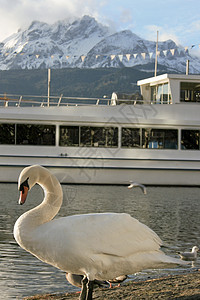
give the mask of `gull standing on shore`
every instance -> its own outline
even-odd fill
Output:
[[[197,253],[199,249],[197,246],[194,246],[191,251],[192,252],[177,252],[183,261],[184,260],[191,261],[195,261],[197,258]]]

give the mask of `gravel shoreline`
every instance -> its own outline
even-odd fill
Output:
[[[180,275],[171,275],[163,278],[147,280],[148,281],[137,281],[139,282],[131,281],[125,283],[119,287],[111,288],[98,288],[94,290],[93,297],[94,300],[117,300],[121,299],[126,300],[149,299],[160,299],[164,300],[177,299],[183,300],[190,299],[194,300],[200,299],[200,271],[198,270],[191,273]],[[53,294],[37,295],[29,297],[23,298],[23,300],[60,300],[79,299],[79,293],[67,293],[65,294]]]

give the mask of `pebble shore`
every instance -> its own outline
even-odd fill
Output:
[[[98,288],[94,290],[93,297],[94,300],[117,300],[121,299],[126,300],[149,299],[150,300],[156,299],[169,300],[174,299],[187,300],[195,300],[200,299],[200,269],[188,274],[168,276],[163,278],[147,280],[148,281],[137,281],[139,282],[130,281],[121,285],[120,287],[108,288]],[[23,300],[60,300],[79,299],[79,293],[67,293],[65,294],[53,294],[37,295],[29,297],[23,298]]]

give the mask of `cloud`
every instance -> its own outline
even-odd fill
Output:
[[[120,17],[120,22],[125,23],[131,23],[133,21],[133,17],[131,12],[129,12],[131,11],[127,9],[123,9],[121,12]]]
[[[73,19],[87,14],[94,16],[98,18],[98,11],[104,2],[96,0],[84,0],[84,2],[81,0],[16,0],[11,0],[7,1],[3,0],[0,0],[0,10],[1,14],[0,23],[1,28],[4,28],[3,32],[0,32],[0,40],[7,37],[22,27],[27,26],[34,20],[46,22],[51,24],[59,20],[68,19]]]
[[[186,25],[188,26],[185,28],[185,33],[189,34],[193,34],[191,35],[196,34],[194,35],[199,34],[200,28],[200,20],[197,20],[192,22]]]
[[[174,41],[175,43],[179,44],[180,42],[178,36],[174,30],[170,28],[167,28],[159,26],[151,25],[147,25],[149,26],[145,26],[146,31],[145,37],[146,39],[156,41],[157,37],[157,30],[158,32],[158,40],[161,41],[165,41],[170,39]]]

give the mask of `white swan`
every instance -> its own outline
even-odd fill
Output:
[[[44,189],[44,199],[41,204],[20,216],[16,222],[14,228],[14,236],[18,244],[23,248],[34,255],[39,259],[68,273],[84,275],[81,295],[79,299],[92,299],[93,279],[104,280],[108,280],[123,275],[133,274],[143,269],[168,267],[180,264],[185,264],[185,262],[165,255],[160,249],[162,242],[155,232],[129,215],[124,213],[107,213],[87,214],[70,216],[52,220],[61,207],[63,195],[61,186],[56,177],[46,169],[38,165],[34,165],[26,168],[20,173],[18,185],[21,195],[19,201],[20,205],[25,202],[28,191],[37,183]]]

